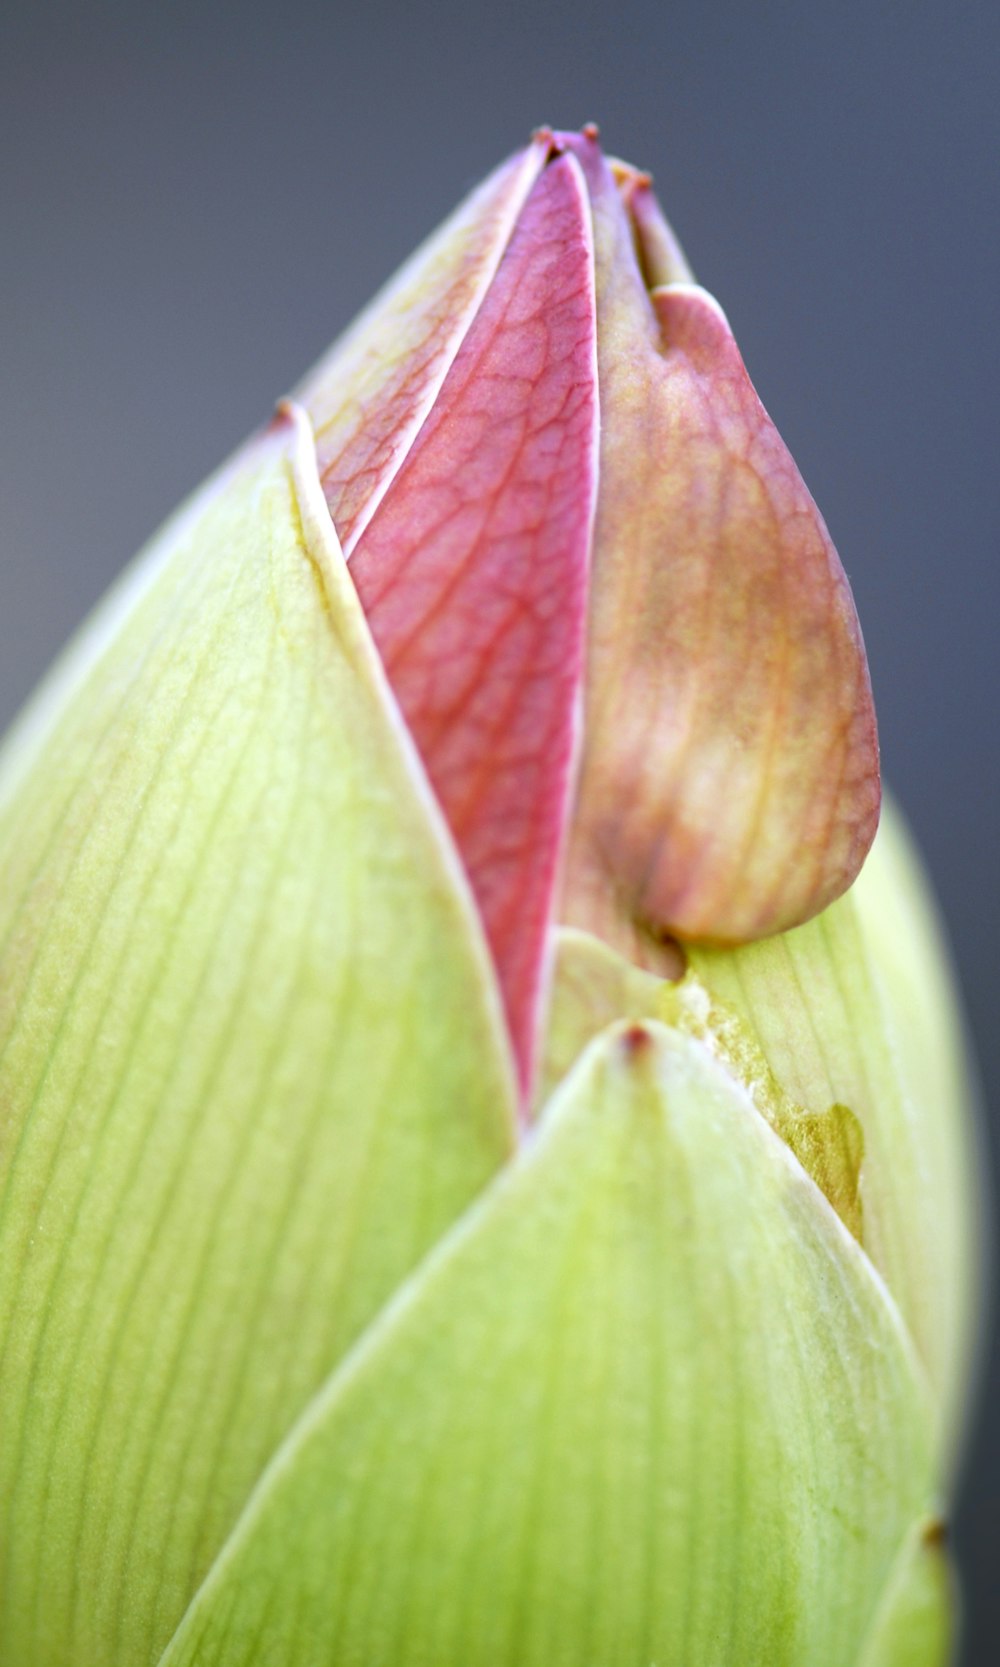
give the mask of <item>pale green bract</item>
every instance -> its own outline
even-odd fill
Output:
[[[358,1333],[513,1151],[513,1084],[492,983],[467,891],[382,677],[342,563],[324,538],[307,448],[285,427],[259,443],[145,558],[113,637],[29,741],[1,815],[4,1048],[0,1080],[7,1143],[1,1223],[3,1436],[0,1452],[4,1569],[0,1661],[43,1665],[155,1661],[272,1449]]]
[[[393,691],[329,515],[308,416],[287,407],[157,538],[86,629],[7,742],[0,772],[0,1664],[26,1667],[944,1667],[952,1644],[953,1585],[943,1535],[976,1330],[977,1193],[965,1055],[940,930],[897,814],[891,810],[856,884],[805,925],[735,949],[688,945],[683,978],[661,978],[584,929],[554,928],[534,1103],[525,1115],[497,971],[463,859]]]
[[[614,1026],[593,1043],[557,1093],[535,1142],[439,1249],[341,1369],[277,1456],[164,1663],[326,1662],[512,1662],[551,1667],[594,1661],[853,1661],[904,1535],[931,1489],[926,1389],[892,1305],[858,1248],[732,1079],[695,1043],[653,1023],[641,1030]],[[268,1602],[276,1580],[285,1595],[279,1610]]]

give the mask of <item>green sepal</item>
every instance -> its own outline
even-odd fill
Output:
[[[929,1505],[931,1458],[926,1387],[893,1303],[866,1256],[730,1072],[699,1042],[650,1021],[606,1030],[574,1067],[524,1151],[415,1275],[325,1387],[275,1460],[165,1655],[162,1667],[418,1667],[648,1667],[652,1661],[695,1667],[841,1667],[856,1660],[908,1524]]]
[[[509,1157],[515,1143],[513,1074],[495,983],[465,879],[383,674],[324,506],[307,425],[289,410],[168,528],[91,628],[15,738],[0,785],[0,1096],[6,1133],[0,1216],[0,1661],[11,1667],[146,1667],[165,1644],[270,1456],[306,1402],[396,1286]]]
[[[716,1001],[738,1016],[785,1092],[808,1111],[821,1116],[832,1104],[848,1105],[860,1124],[865,1148],[859,1186],[864,1246],[894,1294],[936,1390],[943,1487],[947,1486],[961,1432],[980,1291],[981,1197],[972,1083],[948,950],[920,866],[897,811],[889,803],[869,858],[851,890],[816,919],[780,936],[730,951],[688,946],[689,965]]]

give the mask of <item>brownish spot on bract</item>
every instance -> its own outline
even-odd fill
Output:
[[[627,1059],[631,1061],[641,1056],[650,1050],[653,1046],[654,1039],[648,1027],[639,1023],[628,1026],[622,1033],[621,1038],[622,1049]]]
[[[928,1522],[923,1531],[923,1543],[930,1550],[942,1550],[947,1547],[950,1536],[949,1526],[942,1518],[935,1518]]]
[[[283,398],[277,402],[266,432],[277,434],[294,427],[296,423],[294,408],[289,400]]]

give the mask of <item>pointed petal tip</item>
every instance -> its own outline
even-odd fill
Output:
[[[648,1056],[654,1046],[655,1038],[649,1026],[640,1022],[630,1022],[621,1030],[619,1038],[619,1048],[622,1059],[629,1064],[633,1064]]]
[[[639,169],[622,159],[615,157],[608,157],[608,164],[623,199],[627,204],[635,191],[651,188],[653,184],[653,176],[649,171]]]
[[[600,140],[600,127],[595,121],[588,121],[578,130],[552,128],[550,124],[543,124],[533,130],[531,137],[532,141],[561,145],[564,148],[581,139],[597,144]]]
[[[265,442],[274,441],[285,446],[299,467],[307,465],[306,473],[316,475],[317,484],[319,480],[316,463],[315,438],[312,422],[307,409],[291,396],[284,396],[277,402],[269,422],[260,432],[260,439]]]
[[[291,399],[286,397],[278,400],[265,432],[272,433],[280,433],[297,427],[297,414],[301,409]]]
[[[653,187],[653,175],[618,164],[623,176],[615,175],[629,215],[640,261],[649,288],[671,284],[694,284],[694,276],[682,246],[672,226],[664,214]]]
[[[306,465],[306,473],[315,472],[315,444],[313,427],[307,410],[292,397],[286,396],[278,400],[268,421],[251,434],[238,456],[252,456],[257,450],[271,448],[285,453],[298,473],[302,473],[302,465]]]
[[[521,213],[548,158],[550,140],[542,130],[487,177],[420,248],[301,382],[296,392],[314,424],[320,472],[329,509],[348,558],[378,508],[435,403],[444,380],[489,289]]]
[[[547,162],[564,155],[569,147],[567,143],[567,135],[564,131],[555,129],[550,124],[543,124],[533,130],[530,136],[530,147],[543,149],[544,159]]]

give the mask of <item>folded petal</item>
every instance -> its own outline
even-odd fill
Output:
[[[0,1658],[6,1667],[145,1667],[161,1650],[278,1440],[374,1312],[509,1156],[515,1136],[515,1087],[497,988],[463,871],[385,680],[323,504],[309,434],[289,414],[163,534],[25,728],[0,785],[0,1087],[5,1153],[0,1204],[0,1574]]]
[[[304,379],[296,395],[312,419],[325,495],[343,548],[349,555],[382,498],[427,415],[494,276],[517,219],[548,154],[550,141],[540,135],[491,174],[427,241]]]
[[[578,1667],[583,1663],[841,1667],[856,1660],[907,1529],[929,1503],[929,1418],[919,1372],[891,1301],[853,1239],[729,1075],[700,1045],[653,1022],[614,1028],[587,1050],[534,1141],[407,1285],[310,1408],[272,1466],[165,1655],[163,1667],[365,1666]]]
[[[410,453],[351,557],[351,572],[393,689],[463,858],[497,967],[524,1091],[529,1093],[550,923],[571,801],[584,654],[588,566],[596,487],[597,404],[593,264],[589,218],[580,170],[573,158],[561,157],[545,168],[525,207],[495,277]]]
[[[694,282],[694,277],[675,232],[665,217],[652,187],[652,176],[616,158],[608,158],[609,165],[629,220],[640,270],[649,289],[669,284]]]
[[[815,914],[850,884],[874,835],[879,803],[877,742],[864,650],[847,583],[826,529],[786,449],[752,388],[722,311],[702,289],[675,281],[647,292],[640,257],[655,277],[684,269],[636,185],[641,209],[636,219],[591,138],[566,138],[585,168],[595,220],[602,427],[601,478],[592,585],[585,755],[563,917],[615,943],[638,921],[652,933],[732,942],[762,936]]]

